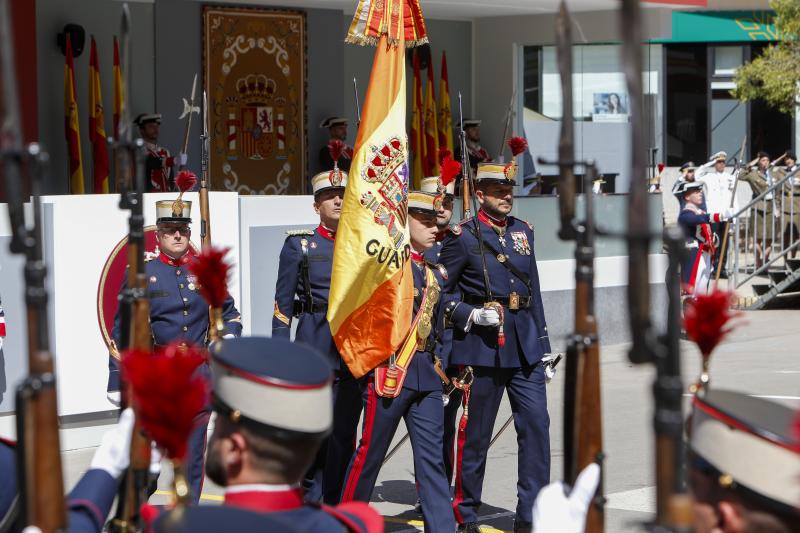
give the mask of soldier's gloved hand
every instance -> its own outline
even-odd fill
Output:
[[[546,354],[542,357],[541,362],[543,365],[544,373],[547,383],[550,383],[553,377],[555,376],[556,370],[552,365],[555,358],[555,354]]]
[[[736,212],[737,211],[732,208],[725,208],[723,212],[720,214],[722,220],[728,220],[732,219]]]
[[[3,343],[4,341],[4,337],[0,337],[0,350],[2,350]]]
[[[126,408],[122,413],[116,426],[104,434],[102,440],[91,461],[90,468],[104,470],[116,479],[122,474],[129,464],[130,447],[135,415],[132,408]]]
[[[600,468],[595,462],[585,468],[579,475],[574,486],[567,496],[565,485],[560,481],[553,482],[542,489],[537,496],[533,509],[533,530],[537,533],[579,533],[584,531],[585,523],[589,507],[600,480]]]
[[[176,159],[177,163],[178,163],[179,167],[185,167],[187,163],[188,159],[188,157],[186,153],[179,153]]]
[[[151,447],[151,455],[149,469],[149,473],[154,476],[158,476],[160,473],[162,454],[155,442],[152,442]]]
[[[468,331],[472,324],[483,326],[498,326],[500,321],[498,312],[492,308],[476,308],[470,314],[466,330]]]

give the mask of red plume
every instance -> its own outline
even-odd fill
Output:
[[[684,312],[684,327],[689,339],[695,342],[701,351],[704,358],[708,358],[719,342],[737,326],[729,324],[730,320],[741,315],[741,313],[730,309],[734,299],[733,292],[717,290],[710,293],[698,295],[688,302]]]
[[[665,168],[665,164],[663,163],[659,163],[657,166],[658,170],[658,174],[660,175],[664,169]]]
[[[329,152],[335,164],[339,161],[346,148],[345,144],[342,140],[336,139],[331,139],[328,143]]]
[[[528,146],[527,140],[523,137],[517,136],[509,139],[508,141],[508,145],[512,152],[512,156],[516,156],[522,153],[527,150]]]
[[[176,342],[155,353],[143,350],[131,350],[123,353],[122,364],[126,380],[132,391],[137,418],[146,432],[164,449],[172,460],[183,460],[186,455],[189,435],[195,426],[195,418],[207,402],[210,387],[206,379],[194,371],[208,358],[205,351],[193,346],[186,347]]]
[[[441,168],[440,179],[442,186],[446,186],[455,179],[456,176],[460,174],[461,170],[461,163],[454,160],[447,154],[441,162]]]
[[[201,294],[212,308],[221,308],[228,294],[227,284],[231,265],[225,261],[224,257],[230,248],[216,248],[212,246],[201,252],[189,266],[189,270],[197,277],[197,281],[200,286],[199,290]]]
[[[452,154],[450,150],[449,150],[445,147],[440,147],[439,150],[438,155],[440,166],[444,161],[444,160],[448,158],[452,158]]]
[[[184,193],[193,189],[197,182],[197,178],[195,174],[187,170],[182,170],[177,174],[175,181],[178,188],[181,193]]]

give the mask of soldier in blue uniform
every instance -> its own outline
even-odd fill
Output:
[[[347,137],[348,119],[341,117],[328,117],[320,123],[320,129],[329,129],[329,141],[320,149],[318,158],[320,169],[329,169],[336,166],[345,172],[349,172],[352,160],[353,151],[352,148],[346,145],[341,159],[334,159],[328,148],[328,143],[332,140],[339,140],[346,143]]]
[[[310,465],[321,442],[330,430],[332,421],[331,370],[322,356],[310,347],[280,339],[249,337],[222,340],[212,346],[210,352],[213,369],[213,408],[217,415],[214,431],[210,439],[206,469],[208,477],[225,489],[223,506],[190,506],[172,521],[167,513],[156,516],[148,526],[154,531],[218,532],[224,530],[240,532],[277,531],[300,531],[310,533],[364,532],[383,532],[383,518],[366,504],[356,502],[331,508],[304,504],[300,481]],[[127,468],[133,413],[126,410],[109,438],[105,437],[88,471],[68,496],[72,533],[100,532],[110,509],[121,473]],[[271,405],[281,409],[264,409]]]
[[[325,355],[334,372],[334,417],[332,434],[320,448],[317,459],[312,466],[305,481],[307,499],[314,502],[322,500],[327,504],[336,504],[339,500],[345,472],[353,452],[362,405],[360,388],[340,356],[332,337],[329,324],[326,317],[332,266],[334,241],[341,211],[343,195],[347,181],[347,174],[339,169],[337,160],[333,171],[322,172],[313,177],[314,209],[320,217],[320,223],[315,230],[290,230],[280,255],[271,335],[289,339],[292,317],[298,318],[295,341],[312,346]]]
[[[474,379],[468,399],[469,418],[466,424],[464,446],[456,466],[454,509],[460,531],[478,531],[477,520],[489,441],[504,390],[508,393],[518,437],[518,501],[514,525],[515,531],[530,531],[532,505],[539,490],[548,483],[550,466],[549,417],[547,410],[543,357],[551,351],[541,296],[534,249],[534,231],[530,224],[509,215],[513,204],[513,190],[516,162],[505,164],[483,163],[478,166],[475,194],[481,207],[476,220],[468,219],[452,230],[445,240],[440,258],[449,275],[444,292],[460,294],[460,299],[449,301],[444,312],[453,325],[453,341],[450,365],[470,365],[474,371]]]
[[[439,296],[444,271],[424,260],[422,253],[433,245],[437,231],[434,205],[435,195],[411,191],[408,196],[409,223],[412,267],[414,282],[414,320],[409,336],[397,353],[391,356],[389,361],[363,378],[363,399],[365,411],[360,443],[350,463],[342,496],[344,502],[356,500],[366,502],[370,500],[382,463],[400,421],[404,419],[410,434],[414,460],[414,468],[426,531],[444,532],[453,531],[455,526],[450,500],[450,495],[441,452],[444,416],[442,393],[443,382],[446,378],[436,357],[436,334],[434,326],[440,313]]]
[[[201,295],[195,278],[189,271],[188,266],[194,256],[189,253],[191,233],[190,224],[191,202],[184,200],[173,201],[165,200],[156,203],[158,249],[155,255],[147,258],[144,269],[148,279],[148,293],[150,309],[150,323],[155,347],[164,346],[174,341],[182,341],[204,347],[208,342],[209,317],[207,303]],[[203,480],[203,458],[210,410],[206,409],[198,415],[198,424],[190,439],[187,472],[193,498],[197,501],[200,496]],[[234,304],[233,298],[229,295],[223,308],[226,336],[239,336],[242,330],[241,317]],[[119,390],[119,353],[110,359],[109,391]],[[120,313],[118,308],[115,318],[112,336],[114,343],[111,350],[120,345]],[[199,372],[208,373],[208,365],[204,363]],[[121,291],[128,287],[126,275]]]
[[[0,531],[7,531],[18,515],[18,501],[16,460],[15,445],[13,442],[0,438]]]
[[[703,208],[704,204],[703,183],[682,181],[673,190],[674,194],[683,201],[683,207],[677,220],[685,235],[687,252],[685,261],[681,269],[681,279],[684,292],[689,295],[707,292],[710,279],[713,274],[711,264],[715,250],[719,243],[715,241],[716,235],[712,230],[711,223],[720,223],[728,219],[733,213],[733,209],[725,208],[725,213],[706,213]]]

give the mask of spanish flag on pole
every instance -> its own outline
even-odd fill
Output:
[[[439,91],[440,92],[438,116],[438,123],[439,141],[440,149],[447,149],[451,154],[454,153],[454,149],[451,106],[449,91],[449,86],[447,66],[445,51],[442,51],[442,58]]]
[[[427,38],[418,0],[360,0],[346,41],[361,44],[376,44],[377,48],[358,133],[334,248],[331,285],[327,317],[339,352],[355,377],[361,377],[386,360],[400,347],[410,331],[413,306],[413,275],[411,270],[407,204],[409,169],[406,129],[405,47],[425,43]]]
[[[112,133],[115,140],[119,140],[119,124],[123,103],[122,76],[120,64],[119,47],[117,39],[115,35],[113,42],[114,46],[113,55],[113,106],[112,125],[113,129]]]
[[[413,54],[413,84],[412,117],[410,147],[412,154],[413,161],[412,168],[412,177],[415,190],[419,190],[421,185],[421,180],[429,175],[426,171],[427,165],[427,160],[425,154],[425,149],[426,145],[424,133],[424,124],[423,120],[424,112],[419,56],[416,50]]]
[[[440,174],[439,165],[439,144],[438,140],[439,134],[437,123],[437,113],[434,89],[434,74],[432,60],[428,62],[428,66],[424,120],[426,148],[426,155],[428,162],[428,168],[429,176],[437,176]]]
[[[65,129],[66,138],[68,149],[70,184],[70,194],[84,194],[84,179],[81,155],[79,119],[75,85],[74,69],[72,49],[69,34],[66,35],[66,59],[64,75],[64,95]]]
[[[93,150],[93,193],[109,193],[109,159],[106,135],[104,125],[104,111],[102,98],[98,56],[95,39],[92,35],[91,41],[89,75],[89,138],[92,144]]]

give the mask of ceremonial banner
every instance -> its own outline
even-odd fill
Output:
[[[428,161],[427,168],[428,176],[439,176],[439,144],[438,139],[439,133],[437,123],[437,114],[434,90],[434,73],[431,59],[428,63],[425,109],[424,113],[425,127],[426,156]]]
[[[451,104],[449,92],[449,84],[445,50],[443,50],[440,77],[440,94],[438,114],[437,120],[439,136],[439,147],[446,149],[453,155],[454,151]]]
[[[407,138],[405,131],[406,106],[404,48],[407,42],[425,42],[425,29],[416,0],[378,0],[373,4],[368,0],[361,0],[347,39],[351,42],[367,43],[378,42],[343,204],[335,245],[327,316],[335,342],[343,359],[355,377],[361,377],[384,361],[397,350],[410,331],[413,306],[413,275],[411,270],[407,202],[409,172]]]
[[[212,189],[233,191],[243,194],[303,194],[306,188],[306,49],[305,16],[303,12],[254,9],[205,7],[204,12],[204,80],[208,103],[210,145],[209,168]]]
[[[91,41],[89,75],[89,138],[93,148],[93,193],[109,193],[109,158],[107,141],[104,124],[104,112],[101,91],[99,64],[95,39],[92,35]]]
[[[421,181],[426,176],[427,161],[425,155],[425,144],[423,117],[424,113],[422,95],[422,88],[419,58],[418,54],[415,50],[412,55],[413,57],[413,87],[412,114],[411,135],[410,146],[413,157],[412,176],[415,189],[419,190]]]
[[[64,75],[64,98],[65,132],[68,151],[70,186],[70,193],[75,194],[84,194],[84,179],[81,154],[79,118],[75,85],[74,68],[71,41],[68,33],[66,39],[66,57]]]
[[[119,140],[119,126],[120,116],[123,104],[122,74],[121,72],[118,41],[115,35],[113,43],[114,43],[113,58],[113,114],[112,118],[113,136],[114,140]]]

